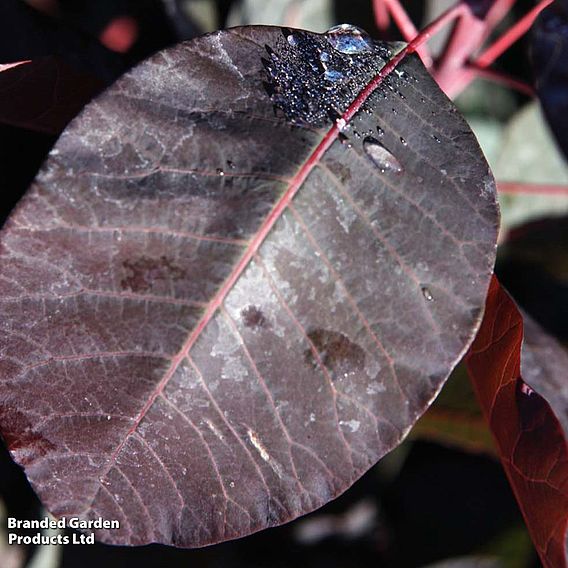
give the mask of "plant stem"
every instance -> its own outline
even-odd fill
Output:
[[[385,9],[390,12],[394,21],[401,33],[405,41],[409,42],[416,38],[419,33],[404,7],[402,5],[399,0],[382,0]],[[416,50],[422,61],[427,68],[431,67],[433,63],[430,53],[426,45],[422,45]]]
[[[510,76],[502,72],[491,69],[478,67],[474,64],[470,64],[466,68],[472,72],[475,78],[481,78],[490,80],[496,83],[502,84],[526,95],[532,98],[535,94],[533,87],[525,82]]]
[[[528,195],[568,195],[568,186],[564,185],[538,184],[532,184],[512,182],[498,182],[497,186],[499,193],[513,195],[523,194]]]
[[[524,16],[513,26],[480,55],[475,61],[476,67],[488,67],[510,47],[514,43],[523,35],[528,31],[541,11],[552,3],[554,0],[541,0],[537,5]]]
[[[490,8],[485,18],[485,22],[487,29],[486,34],[486,38],[497,26],[515,5],[516,0],[495,0],[494,4]]]
[[[373,0],[373,7],[375,22],[379,30],[386,32],[390,25],[390,17],[388,8],[385,0]]]

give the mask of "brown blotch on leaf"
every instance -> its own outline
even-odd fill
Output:
[[[45,455],[49,452],[55,450],[56,446],[40,433],[34,431],[31,423],[27,417],[19,411],[8,406],[2,406],[0,409],[0,425],[4,441],[9,450],[18,454],[18,462],[24,466]]]
[[[363,370],[365,363],[365,351],[358,345],[353,342],[345,335],[339,332],[319,328],[313,330],[308,333],[308,337],[318,353],[320,360],[332,374],[332,378],[336,379],[353,372]],[[314,354],[312,349],[307,349],[304,353],[306,363],[314,368],[318,366],[318,362]]]
[[[156,282],[161,281],[176,281],[184,278],[186,274],[185,270],[176,265],[164,255],[157,259],[143,257],[135,261],[127,260],[123,261],[123,268],[125,269],[127,276],[121,280],[121,286],[123,290],[130,290],[133,292],[144,292],[149,290],[154,287]]]
[[[260,328],[266,327],[268,323],[265,316],[261,309],[253,305],[249,305],[242,309],[241,316],[246,327],[255,329]]]

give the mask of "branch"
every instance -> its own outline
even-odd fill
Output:
[[[499,57],[513,44],[530,29],[536,18],[542,10],[551,4],[554,0],[540,0],[540,2],[497,40],[478,57],[475,61],[476,67],[488,67]]]
[[[474,64],[469,64],[465,68],[473,73],[473,78],[480,78],[490,80],[496,83],[504,85],[530,97],[535,96],[535,92],[532,86],[525,82],[499,71],[491,69],[478,67]]]
[[[564,195],[568,196],[568,186],[564,185],[536,184],[512,182],[498,182],[497,186],[499,193],[513,195],[523,194],[528,195]]]

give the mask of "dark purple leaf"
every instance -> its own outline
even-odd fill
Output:
[[[102,90],[104,83],[91,74],[79,72],[58,57],[45,57],[8,68],[0,73],[0,123],[50,134],[60,134],[67,124],[93,96]]]
[[[402,439],[429,404],[476,334],[493,265],[498,222],[494,182],[473,134],[415,56],[394,55],[385,47],[339,29],[329,36],[265,27],[251,27],[216,33],[162,52],[133,70],[90,104],[62,135],[32,187],[6,225],[0,239],[1,373],[1,429],[14,454],[49,510],[56,515],[120,519],[121,530],[97,532],[104,542],[139,544],[156,541],[181,546],[200,546],[240,536],[294,519],[339,495]]]
[[[568,158],[568,0],[558,0],[542,11],[532,27],[531,53],[537,91],[549,124],[564,155]]]

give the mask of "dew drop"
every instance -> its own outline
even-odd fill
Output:
[[[384,131],[380,126],[377,126],[377,133],[379,137],[383,137],[385,132]]]
[[[364,150],[371,160],[382,172],[389,171],[399,173],[403,170],[402,166],[396,157],[379,142],[374,137],[367,137],[363,142],[363,146]]]
[[[291,46],[294,47],[298,44],[298,40],[296,36],[293,34],[289,34],[286,39]]]
[[[220,168],[217,168],[216,171],[217,175],[221,177],[225,175],[224,171]]]
[[[407,142],[403,137],[400,137],[400,139],[401,143],[405,146],[407,146],[408,143]]]
[[[340,132],[341,132],[346,129],[347,124],[344,118],[337,118],[336,121],[337,126]]]
[[[425,299],[430,302],[434,301],[434,298],[431,292],[428,287],[421,287],[422,293]]]
[[[373,51],[372,41],[369,35],[363,30],[355,26],[347,24],[342,24],[333,27],[326,32],[326,37],[331,46],[337,51],[341,53],[353,55]]]
[[[432,135],[433,140],[434,139],[436,143],[440,144],[441,142],[440,137],[439,139],[436,135]]]
[[[235,165],[233,161],[229,160],[227,161],[227,165],[230,169],[234,169],[235,167]]]

